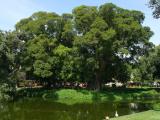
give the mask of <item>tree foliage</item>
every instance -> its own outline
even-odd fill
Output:
[[[13,93],[15,89],[15,85],[17,78],[17,72],[19,69],[20,68],[19,63],[20,59],[19,57],[22,49],[23,43],[24,42],[20,41],[15,32],[0,32],[0,77],[0,99],[9,99],[9,96],[7,96],[13,94]]]
[[[135,77],[137,77],[137,75],[139,75],[139,79],[142,80],[148,80],[152,81],[158,79],[160,79],[160,69],[159,71],[160,63],[160,46],[156,46],[152,51],[150,51],[148,55],[146,55],[140,59],[140,61],[139,65],[137,69],[139,72],[138,74],[138,71],[136,75],[135,73]]]
[[[16,30],[11,33],[0,35],[4,38],[0,42],[1,55],[0,66],[6,69],[1,69],[0,74],[7,76],[12,73],[14,77],[11,78],[15,80],[17,71],[24,71],[27,75],[27,79],[38,79],[42,81],[46,80],[50,82],[61,81],[72,81],[87,82],[97,89],[101,89],[102,84],[111,81],[118,81],[125,82],[130,79],[132,68],[138,64],[140,56],[144,56],[153,46],[149,40],[153,33],[151,32],[150,28],[142,25],[144,18],[144,14],[139,11],[123,9],[111,3],[107,3],[99,7],[83,5],[75,8],[71,14],[65,14],[59,15],[55,13],[42,12],[38,12],[27,18],[20,20],[16,25]]]
[[[149,3],[149,8],[150,6],[153,10],[153,14],[154,18],[160,18],[160,0],[150,0]]]

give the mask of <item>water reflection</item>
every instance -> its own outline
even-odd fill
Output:
[[[103,103],[83,104],[67,105],[59,103],[57,103],[49,101],[45,101],[37,99],[33,99],[29,100],[22,100],[17,102],[5,104],[0,104],[0,116],[1,116],[0,120],[100,120],[105,119],[106,115],[110,117],[115,117],[116,112],[118,116],[129,114],[149,109],[149,104],[145,103],[130,103],[124,102],[118,103],[120,102],[113,103],[109,102]]]

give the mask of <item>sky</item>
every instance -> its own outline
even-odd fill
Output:
[[[42,11],[55,12],[59,14],[66,13],[71,13],[73,8],[74,8],[81,5],[98,6],[99,6],[105,3],[113,3],[120,7],[127,9],[133,10],[137,10],[142,11],[145,15],[145,20],[143,24],[145,26],[149,26],[154,33],[153,37],[149,40],[152,42],[156,45],[159,45],[160,43],[160,36],[159,38],[160,32],[160,19],[154,19],[152,15],[152,11],[147,5],[149,0],[0,0],[0,29],[3,30],[14,30],[14,27],[17,22],[21,19],[26,18],[30,16],[35,12]]]

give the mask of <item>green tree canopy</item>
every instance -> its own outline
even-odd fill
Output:
[[[99,7],[91,6],[86,6],[84,5],[74,8],[72,14],[66,14],[59,15],[55,13],[39,12],[35,13],[30,17],[22,20],[16,24],[16,31],[20,40],[24,41],[23,51],[20,58],[21,58],[22,68],[31,76],[35,76],[41,79],[51,80],[80,81],[91,83],[96,87],[94,88],[100,89],[103,83],[115,80],[118,81],[125,82],[130,79],[131,70],[138,62],[142,55],[143,56],[152,48],[153,44],[149,40],[153,33],[151,32],[150,28],[142,25],[145,17],[143,13],[139,11],[123,9],[111,3],[107,3]]]

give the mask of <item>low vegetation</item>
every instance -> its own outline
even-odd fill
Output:
[[[39,97],[45,99],[51,99],[57,102],[63,103],[70,104],[80,103],[89,102],[89,103],[97,101],[97,102],[112,101],[133,101],[143,100],[160,99],[160,95],[159,92],[153,89],[147,90],[149,89],[108,89],[104,91],[92,91],[84,90],[66,89],[55,90],[37,89],[22,89],[17,92],[17,94],[20,98],[23,97],[31,98],[34,97]]]

